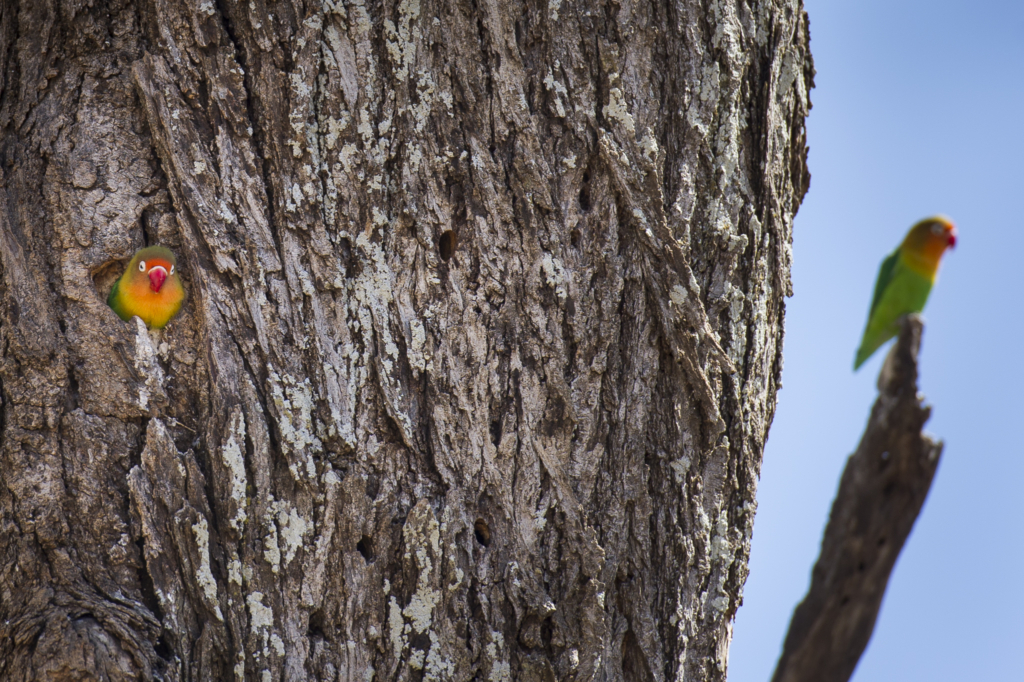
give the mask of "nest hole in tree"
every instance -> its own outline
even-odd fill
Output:
[[[92,272],[91,275],[94,287],[102,300],[105,302],[114,284],[123,273],[126,263],[125,261],[115,260],[104,264]]]
[[[447,261],[451,259],[457,247],[457,238],[455,232],[451,230],[447,230],[441,234],[438,240],[438,252],[443,261]]]
[[[157,639],[154,645],[154,651],[163,661],[171,661],[173,658],[173,652],[168,644],[161,634]]]
[[[590,211],[591,207],[590,184],[590,175],[588,171],[585,171],[582,177],[582,181],[578,199],[581,210],[585,213]]]
[[[373,562],[374,557],[372,543],[372,539],[368,536],[364,535],[356,544],[356,548],[367,563]]]
[[[487,523],[482,519],[478,519],[474,525],[474,534],[476,539],[479,544],[485,547],[489,547],[491,539],[491,533]]]

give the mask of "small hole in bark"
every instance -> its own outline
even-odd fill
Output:
[[[326,639],[326,635],[324,631],[324,616],[322,611],[316,611],[311,614],[309,618],[307,632],[307,637],[313,638]]]
[[[848,596],[844,596],[841,600],[840,605],[844,606],[849,603],[850,599],[850,597]]]
[[[878,547],[882,547],[886,545],[887,540],[884,536],[877,541],[877,545]]]
[[[370,537],[365,535],[356,543],[356,548],[367,563],[372,562],[374,557],[372,546],[372,541]]]
[[[438,248],[439,254],[444,261],[448,261],[454,253],[457,247],[457,239],[456,235],[453,231],[449,230],[441,234],[438,240]]]
[[[159,657],[165,661],[170,661],[172,658],[172,653],[170,648],[162,636],[158,637],[154,646],[154,651]]]
[[[497,448],[501,442],[502,432],[501,420],[493,420],[490,425],[490,432],[493,445]]]
[[[474,534],[476,539],[479,544],[485,547],[489,547],[491,535],[488,525],[484,520],[479,519],[475,522],[474,529]]]
[[[580,190],[579,197],[579,203],[582,211],[587,212],[591,209],[591,201],[590,197],[589,186],[584,179],[584,183]]]
[[[580,233],[578,229],[573,229],[570,234],[570,240],[571,246],[576,247],[578,246],[580,238]]]
[[[544,645],[548,647],[551,643],[554,632],[553,618],[549,617],[544,620],[541,626],[541,634]]]
[[[866,566],[864,562],[860,562],[858,565],[858,570],[859,572],[863,572],[865,570]]]
[[[430,635],[425,632],[423,633],[417,633],[414,631],[408,635],[408,647],[414,651],[426,652],[430,650],[431,644]],[[437,679],[435,678],[425,678],[428,679]],[[412,679],[416,679],[414,676]]]

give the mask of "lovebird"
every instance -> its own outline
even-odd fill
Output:
[[[176,270],[176,258],[170,250],[161,246],[151,246],[139,250],[133,256],[125,272],[114,284],[106,303],[123,321],[129,321],[134,316],[139,316],[150,329],[162,329],[180,311],[185,293]]]
[[[957,236],[955,227],[949,219],[942,216],[933,216],[920,221],[913,226],[899,247],[882,262],[876,282],[866,325],[855,359],[854,370],[858,369],[881,345],[898,334],[900,318],[908,314],[922,312],[935,280],[940,261],[947,248],[955,247]]]

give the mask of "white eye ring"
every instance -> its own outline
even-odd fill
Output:
[[[175,271],[175,267],[173,264],[170,269],[169,274],[173,275]]]
[[[145,272],[145,270],[146,266],[145,261],[140,261],[139,266],[139,271],[141,272]]]
[[[935,223],[932,227],[932,232],[936,235],[940,235],[944,232],[944,228],[941,224]]]

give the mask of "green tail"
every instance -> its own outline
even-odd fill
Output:
[[[867,338],[862,339],[862,343],[857,351],[854,366],[855,371],[874,354],[874,352],[897,334],[898,325],[894,325],[894,328],[883,335],[873,338],[869,343]]]
[[[107,298],[107,305],[124,321],[130,320],[131,316],[127,315],[119,295],[119,286],[121,279],[119,278],[114,284]]]

